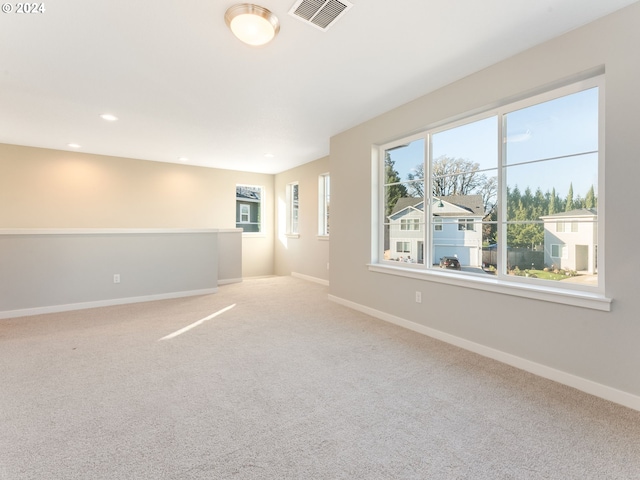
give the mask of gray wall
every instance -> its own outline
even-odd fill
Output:
[[[182,294],[215,292],[218,285],[218,233],[214,231],[112,231],[102,230],[95,233],[79,232],[0,234],[0,318],[84,306],[94,306],[102,302],[124,303],[127,299],[146,297],[178,296]],[[120,274],[120,283],[114,283],[114,274]]]
[[[242,282],[242,229],[222,229],[218,231],[218,285],[233,283]]]
[[[640,236],[635,195],[640,174],[640,136],[637,131],[640,120],[640,95],[637,88],[640,71],[636,45],[640,45],[640,3],[625,9],[495,65],[333,137],[331,141],[330,165],[332,176],[332,214],[330,292],[332,296],[374,311],[392,315],[424,327],[565,373],[567,378],[576,377],[636,396],[640,395],[640,334],[638,280],[640,261],[633,254],[635,242]],[[613,298],[612,312],[604,312],[432,282],[369,272],[367,265],[371,260],[372,147],[453,117],[549,87],[587,71],[604,68],[606,72],[606,137],[605,150],[606,192],[599,192],[600,207],[606,209],[604,265],[600,265],[600,276],[605,280],[606,296]],[[422,304],[415,303],[414,294],[422,290]],[[452,311],[450,305],[465,305]]]

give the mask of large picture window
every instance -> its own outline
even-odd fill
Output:
[[[399,265],[400,253],[413,252],[417,261],[410,268],[427,272],[441,271],[450,263],[441,261],[444,257],[456,257],[460,268],[446,270],[453,276],[493,278],[508,282],[582,290],[603,289],[598,271],[603,253],[598,226],[603,214],[598,208],[601,163],[603,159],[600,143],[603,96],[602,77],[597,77],[539,95],[383,145],[380,149],[380,173],[381,177],[378,264]]]

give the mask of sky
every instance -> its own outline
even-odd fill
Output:
[[[545,193],[555,188],[558,195],[564,199],[572,183],[575,197],[584,197],[592,184],[597,194],[598,155],[594,153],[584,153],[598,151],[598,88],[592,88],[580,92],[511,112],[506,114],[506,183],[512,189],[517,185],[522,193],[528,186],[534,195],[538,187]],[[498,119],[494,116],[436,133],[432,135],[433,159],[443,156],[461,158],[479,163],[481,169],[487,169],[486,176],[497,176],[498,152]],[[425,141],[421,139],[413,142],[406,147],[393,150],[389,153],[402,180],[406,180],[409,173],[415,173],[415,166],[423,162]],[[567,155],[576,155],[570,157],[525,164],[523,163]]]

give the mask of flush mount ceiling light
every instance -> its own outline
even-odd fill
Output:
[[[243,42],[253,46],[259,46],[267,43],[273,39],[279,31],[280,27],[277,17],[267,9],[253,4],[244,3],[235,5],[229,8],[225,14],[225,21],[235,36]]]
[[[111,114],[101,114],[100,117],[105,120],[110,122],[117,121],[118,119],[117,117]]]

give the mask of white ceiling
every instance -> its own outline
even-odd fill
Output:
[[[36,14],[0,13],[0,143],[70,150],[69,143],[79,143],[83,152],[178,163],[183,156],[194,165],[268,173],[277,173],[329,154],[329,137],[476,71],[632,3],[637,0],[352,0],[354,6],[325,33],[287,14],[295,0],[262,0],[258,3],[278,15],[282,30],[272,43],[258,48],[242,44],[229,32],[223,15],[234,0],[42,0],[47,11]],[[118,122],[105,122],[98,115],[109,112],[119,117]]]

